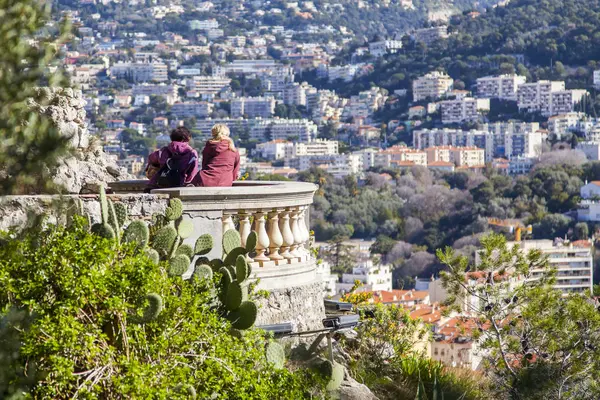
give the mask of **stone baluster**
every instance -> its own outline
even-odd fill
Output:
[[[281,212],[279,221],[279,225],[283,240],[280,253],[286,260],[294,257],[290,252],[290,248],[294,243],[294,237],[291,228],[290,213],[289,209],[286,209]]]
[[[223,212],[222,222],[222,226],[223,232],[224,233],[228,230],[234,229],[235,231],[235,225],[232,218],[233,214],[229,212]]]
[[[307,225],[306,218],[306,213],[308,209],[308,206],[302,206],[300,210],[298,222],[302,236],[301,235],[302,241],[301,245],[304,250],[308,251],[310,235]]]
[[[278,215],[279,213],[277,209],[275,209],[268,213],[268,234],[270,242],[269,247],[269,258],[272,260],[282,260],[283,258],[279,252],[281,247],[283,243],[283,239],[282,235],[280,231],[278,220],[279,220]]]
[[[264,254],[270,245],[270,241],[265,226],[265,222],[266,222],[264,218],[266,213],[260,210],[255,212],[254,217],[254,229],[257,234],[256,255],[254,258],[255,261],[267,261],[270,259]]]
[[[293,243],[290,247],[290,254],[295,257],[299,256],[298,248],[302,242],[302,233],[300,229],[298,221],[299,215],[299,208],[291,208],[291,229],[294,239]]]
[[[244,211],[240,211],[238,214],[239,222],[239,231],[241,239],[242,246],[245,248],[248,236],[252,230],[250,220],[250,214]]]

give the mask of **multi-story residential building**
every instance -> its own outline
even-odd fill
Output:
[[[539,123],[527,123],[510,121],[483,125],[479,130],[464,131],[459,129],[426,129],[413,131],[413,143],[415,148],[420,149],[437,146],[474,146],[484,149],[486,162],[491,162],[495,158],[501,157],[509,159],[524,157],[533,159],[539,157],[544,134],[539,129]]]
[[[193,90],[197,92],[202,98],[206,99],[211,98],[230,86],[231,78],[216,76],[195,76],[189,81],[188,88]]]
[[[353,154],[337,154],[333,155],[304,155],[289,159],[286,159],[287,167],[294,168],[299,171],[307,170],[313,167],[318,167],[325,170],[330,174],[337,178],[342,178],[351,175],[355,175],[359,176],[363,173],[362,159],[359,155]]]
[[[327,77],[330,83],[337,80],[342,80],[345,82],[349,82],[353,80],[356,75],[360,66],[355,64],[348,64],[350,65],[335,66],[331,66],[327,68]]]
[[[384,106],[387,99],[387,96],[383,90],[377,87],[374,87],[369,90],[361,92],[357,95],[351,97],[349,106],[344,110],[348,115],[349,117],[357,119],[366,119],[371,117],[375,111]]]
[[[139,176],[145,168],[146,162],[145,158],[140,156],[130,156],[124,159],[117,159],[117,165],[120,167],[126,168],[128,173],[133,174],[131,175]]]
[[[426,44],[426,45],[430,45],[438,40],[448,38],[448,26],[438,26],[434,27],[417,29],[411,35],[414,41],[418,42],[422,42]]]
[[[208,20],[193,20],[189,21],[189,23],[190,29],[195,30],[202,30],[207,31],[211,29],[217,29],[219,26],[219,22],[215,19],[210,19]]]
[[[275,71],[275,70],[288,67],[274,60],[263,59],[265,60],[235,60],[223,66],[216,67],[215,71],[215,75],[223,76],[227,74],[255,74],[268,71]]]
[[[174,117],[179,118],[189,118],[193,117],[200,118],[206,118],[212,113],[213,109],[213,104],[206,102],[182,102],[173,104],[171,111]]]
[[[369,44],[369,53],[375,57],[380,57],[387,54],[394,54],[402,48],[402,40],[382,40],[370,43]]]
[[[427,166],[427,154],[425,151],[416,149],[409,148],[405,146],[392,146],[390,148],[374,153],[374,167],[391,167],[398,164],[398,162],[408,162],[416,165]]]
[[[157,84],[139,84],[133,86],[132,92],[134,97],[137,96],[160,96],[164,98],[168,104],[174,104],[178,100],[178,96],[177,87],[173,85]]]
[[[580,112],[569,112],[565,114],[554,115],[548,119],[548,132],[555,135],[559,139],[565,134],[575,130],[579,130],[580,125],[580,121],[586,118],[587,114]]]
[[[442,122],[446,124],[453,123],[460,123],[470,121],[475,121],[479,119],[482,113],[487,113],[490,109],[490,100],[481,98],[463,97],[465,98],[441,101],[442,118]]]
[[[299,156],[313,155],[317,156],[326,155],[333,155],[338,154],[339,146],[339,141],[322,139],[316,139],[307,143],[298,142],[290,143],[285,149],[285,158],[288,159],[295,158]]]
[[[517,100],[517,92],[518,86],[526,83],[526,77],[513,74],[511,75],[490,76],[477,79],[477,91],[478,97],[489,98],[496,98],[506,100]]]
[[[453,88],[453,79],[446,74],[438,71],[433,71],[415,80],[412,85],[413,89],[413,101],[420,101],[428,99],[436,100],[442,97]]]
[[[274,97],[241,97],[231,101],[231,116],[234,118],[245,116],[247,118],[270,118],[274,113],[276,103]]]
[[[286,149],[292,144],[286,140],[282,139],[278,139],[276,140],[270,140],[270,141],[257,144],[256,147],[255,152],[260,155],[263,159],[272,160],[280,160],[285,158],[286,154]]]
[[[359,266],[353,268],[352,273],[346,273],[342,275],[341,282],[336,283],[336,291],[339,293],[345,293],[352,289],[356,280],[357,280],[364,284],[356,290],[360,292],[391,291],[392,289],[392,274],[390,265],[374,265],[371,260],[365,260],[360,263]]]
[[[508,175],[521,175],[528,174],[534,166],[538,159],[537,157],[516,156],[510,159],[508,167]]]
[[[112,76],[118,79],[129,79],[134,82],[148,82],[152,81],[157,82],[166,82],[168,79],[168,68],[166,64],[155,62],[150,63],[117,63],[110,68],[110,72]]]
[[[518,242],[507,242],[509,248],[515,245],[519,245],[521,251],[526,252],[533,250],[539,250],[543,255],[548,256],[549,266],[557,271],[554,287],[562,291],[566,294],[571,293],[580,293],[591,296],[593,283],[593,266],[592,245],[591,241],[584,241],[568,242],[561,239],[553,240],[526,240]],[[539,278],[546,272],[542,269],[533,269],[532,274],[533,279]]]
[[[255,120],[251,120],[240,118],[216,118],[214,119],[208,118],[204,119],[200,119],[196,121],[196,129],[202,133],[202,137],[206,139],[210,138],[211,134],[212,127],[216,124],[223,124],[227,126],[230,130],[232,135],[239,135],[249,131],[251,126],[251,124],[255,122]]]
[[[550,106],[546,108],[542,108],[542,115],[548,116],[573,112],[576,106],[583,101],[584,97],[588,95],[587,90],[564,90],[560,91],[551,92]]]
[[[311,142],[316,139],[318,128],[314,122],[306,119],[282,119],[276,118],[270,119],[261,119],[249,120],[250,137],[259,141],[263,141],[268,139],[273,140],[290,140],[304,142]]]
[[[593,73],[593,84],[596,89],[600,89],[600,70],[595,70]]]
[[[433,163],[438,162],[446,162],[451,163],[457,166],[466,166],[471,167],[485,165],[485,152],[483,148],[471,147],[435,146],[425,149],[427,156],[427,160],[428,166]]]

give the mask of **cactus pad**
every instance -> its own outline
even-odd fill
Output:
[[[116,237],[115,233],[113,229],[109,224],[105,223],[98,223],[91,226],[91,232],[101,237],[109,239],[113,239]]]
[[[181,244],[177,249],[175,255],[181,254],[185,255],[191,260],[194,256],[193,250],[191,246],[187,244]]]
[[[194,226],[191,220],[187,219],[183,220],[179,220],[179,223],[177,223],[177,230],[178,234],[182,239],[186,239],[192,235],[194,230]]]
[[[283,347],[279,343],[275,342],[271,342],[266,345],[265,352],[266,360],[270,363],[277,369],[283,369],[285,362],[285,353]]]
[[[180,254],[173,257],[169,260],[169,275],[174,276],[181,276],[187,271],[189,267],[191,262],[189,258],[186,255]]]
[[[118,223],[114,206],[113,202],[109,200],[108,203],[108,222],[116,233],[117,237],[120,237],[120,232],[121,228],[119,224]]]
[[[162,297],[155,293],[149,293],[146,297],[149,304],[144,310],[142,321],[145,322],[149,322],[156,319],[163,309],[163,304]]]
[[[179,219],[182,215],[183,210],[183,206],[181,200],[176,198],[174,198],[169,201],[169,205],[166,209],[165,211],[165,215],[168,220],[173,221]]]
[[[230,229],[225,232],[223,236],[223,249],[225,253],[229,254],[232,250],[241,246],[241,238],[239,233],[235,229]]]
[[[243,340],[244,332],[241,330],[231,328],[229,332],[229,333],[231,336],[241,340],[242,338]]]
[[[196,265],[194,271],[193,276],[197,277],[200,280],[212,280],[213,276],[213,273],[212,269],[209,265],[203,264],[199,264],[201,265]]]
[[[108,201],[106,195],[105,188],[102,186],[100,186],[100,190],[99,197],[100,201],[101,213],[102,223],[106,224],[108,221],[109,212],[108,205]]]
[[[229,285],[233,280],[233,278],[229,270],[225,267],[220,267],[219,271],[222,275],[222,283],[224,283],[223,288],[225,292],[228,289]]]
[[[247,253],[251,253],[255,251],[257,242],[257,235],[255,231],[251,231],[246,240],[246,244],[245,248]]]
[[[242,303],[242,290],[241,285],[236,281],[234,281],[229,284],[227,291],[227,294],[225,298],[225,306],[227,310],[232,311],[238,309]]]
[[[211,267],[213,270],[213,272],[218,272],[223,265],[223,261],[219,259],[213,259],[208,263]]]
[[[328,382],[325,388],[329,391],[337,390],[340,386],[344,378],[344,367],[335,361],[333,362],[329,360],[323,360],[318,367],[319,371],[322,375]]]
[[[177,237],[177,233],[174,227],[170,226],[164,226],[156,232],[156,234],[153,238],[152,243],[152,247],[158,251],[161,257],[165,257],[170,254],[174,243]]]
[[[120,227],[123,227],[126,222],[128,218],[128,212],[127,207],[124,203],[120,202],[116,202],[118,203],[114,203],[114,208],[117,219],[117,223],[118,223]]]
[[[213,239],[212,235],[208,234],[203,234],[197,239],[195,244],[194,253],[197,255],[204,255],[208,253],[212,250],[213,246]]]
[[[247,253],[246,252],[245,248],[241,247],[237,247],[232,250],[232,251],[228,253],[223,262],[225,265],[229,265],[231,266],[235,265],[238,256],[240,255],[244,255]]]
[[[242,282],[246,279],[248,278],[248,274],[249,270],[248,268],[248,264],[244,255],[239,255],[236,259],[236,277],[237,281]]]
[[[138,243],[140,248],[142,248],[146,246],[149,240],[149,229],[147,225],[144,221],[140,220],[136,220],[131,222],[125,230],[123,236],[123,242],[133,242]]]
[[[144,251],[145,254],[155,265],[159,263],[160,259],[160,257],[158,253],[155,249],[149,248],[145,248]]]
[[[236,329],[247,329],[251,328],[254,324],[256,320],[258,309],[255,303],[251,301],[244,301],[240,306],[235,312],[235,318],[232,323],[232,327]]]

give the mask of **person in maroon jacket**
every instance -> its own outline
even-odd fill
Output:
[[[150,154],[148,164],[146,168],[146,175],[150,180],[146,191],[161,187],[193,186],[192,181],[196,177],[198,170],[198,154],[189,144],[191,137],[190,131],[184,127],[178,127],[170,133],[171,142],[170,144]],[[171,182],[165,184],[161,184],[161,175]],[[169,170],[173,171],[169,177]],[[171,176],[174,174],[178,176]]]
[[[233,182],[239,178],[239,173],[240,155],[236,148],[233,141],[230,137],[230,130],[225,124],[216,124],[212,129],[212,138],[207,141],[202,153],[202,168],[193,182],[195,186],[218,187],[232,186]]]

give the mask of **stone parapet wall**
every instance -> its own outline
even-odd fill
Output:
[[[34,195],[32,196],[6,196],[0,197],[0,230],[6,230],[12,227],[23,227],[27,226],[31,214],[39,215],[46,214],[50,217],[50,222],[60,221],[65,216],[64,209],[72,204],[75,197],[82,200],[85,212],[96,222],[100,222],[100,206],[98,195],[66,195],[62,196],[54,195]],[[149,219],[154,212],[164,212],[168,202],[168,195],[136,194],[112,194],[108,197],[117,202],[121,202],[127,205],[130,217],[138,219]]]

